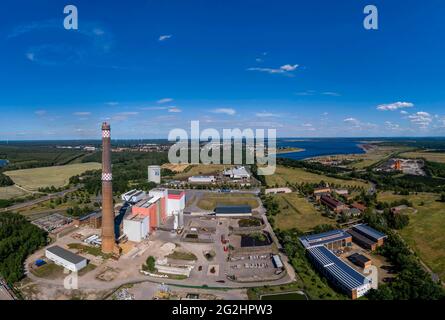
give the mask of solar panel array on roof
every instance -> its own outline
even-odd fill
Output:
[[[364,224],[361,224],[353,226],[353,230],[355,230],[367,236],[376,241],[385,237],[386,237],[386,235]]]
[[[370,282],[371,281],[353,269],[342,261],[329,250],[323,246],[308,248],[309,254],[334,278],[345,287],[351,290],[361,286]]]
[[[306,248],[314,246],[321,245],[349,238],[352,236],[342,230],[333,230],[331,231],[330,231],[318,234],[310,235],[303,236],[299,238],[302,243]]]

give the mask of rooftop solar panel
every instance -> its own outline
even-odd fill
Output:
[[[316,247],[310,248],[309,247],[308,251],[327,271],[332,277],[336,279],[346,287],[352,290],[364,284],[369,282],[369,280],[361,274],[356,271],[336,256],[329,250],[323,246]]]

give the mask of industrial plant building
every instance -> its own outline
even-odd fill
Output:
[[[45,254],[46,258],[52,261],[56,264],[61,266],[71,271],[76,272],[80,271],[82,269],[87,266],[87,259],[71,252],[58,246],[53,246],[45,249]]]
[[[357,224],[347,231],[352,237],[354,242],[366,249],[373,251],[384,244],[384,240],[388,237],[386,235],[364,224]]]
[[[150,165],[152,166],[148,166],[148,182],[153,182],[157,184],[160,184],[161,182],[161,167],[156,165]]]
[[[130,241],[134,241],[138,242],[145,238],[149,233],[157,229],[165,222],[168,217],[174,217],[174,228],[176,229],[182,227],[183,223],[183,212],[185,208],[185,193],[183,190],[163,189],[159,188],[151,190],[145,198],[135,204],[131,208],[131,216],[124,219],[124,233]],[[147,217],[147,219],[143,219],[142,217]],[[146,234],[145,234],[145,225],[146,227]],[[130,238],[135,239],[137,240],[131,240]]]
[[[134,204],[140,201],[146,197],[147,195],[145,191],[133,189],[134,190],[129,191],[122,195],[121,198],[123,201],[128,202],[132,204]]]
[[[127,237],[129,241],[140,242],[148,237],[149,231],[149,216],[147,216],[134,214],[130,216],[123,219],[123,232]]]

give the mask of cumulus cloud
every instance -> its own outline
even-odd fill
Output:
[[[422,129],[426,129],[432,122],[433,120],[433,116],[427,112],[421,111],[420,112],[416,112],[416,113],[409,116],[408,117],[412,123],[418,126]]]
[[[237,111],[232,108],[218,108],[211,111],[214,113],[220,114],[235,115]]]
[[[399,112],[403,115],[407,115],[409,113],[407,111],[403,110],[402,110]]]
[[[394,103],[386,104],[382,104],[377,106],[377,110],[386,111],[394,111],[400,109],[406,108],[410,108],[414,106],[414,104],[410,102],[396,102]]]

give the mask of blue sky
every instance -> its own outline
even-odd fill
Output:
[[[0,108],[3,120],[0,129],[0,139],[83,139],[99,137],[99,125],[104,119],[111,122],[114,138],[165,138],[172,128],[190,128],[190,120],[200,120],[202,128],[276,128],[279,137],[441,136],[445,135],[445,23],[445,4],[442,0],[416,1],[367,1],[355,0],[333,1],[187,0],[136,0],[125,3],[121,1],[71,1],[79,10],[79,30],[64,30],[63,25],[65,1],[3,1],[0,13]],[[363,8],[368,4],[375,4],[379,10],[379,30],[364,30],[363,25]]]

